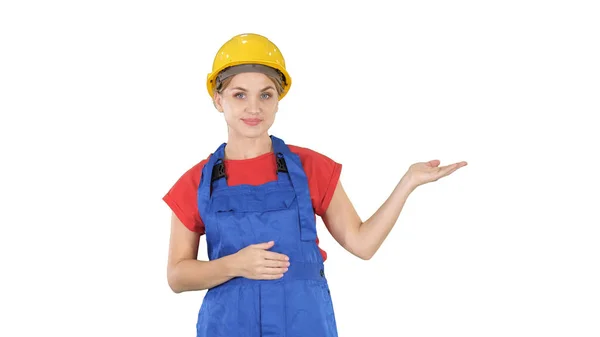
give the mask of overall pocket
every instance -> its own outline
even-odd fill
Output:
[[[229,194],[224,194],[213,196],[210,207],[211,210],[216,213],[225,213],[229,212],[238,213],[261,213],[282,210],[290,208],[296,199],[296,195],[293,189],[285,190],[278,190],[263,192],[256,192]]]
[[[210,206],[215,215],[216,224],[218,228],[220,244],[226,254],[234,253],[248,245],[273,240],[277,246],[285,242],[293,242],[297,240],[299,231],[298,212],[296,205],[296,195],[292,188],[288,190],[277,190],[246,193],[225,194],[215,195]]]

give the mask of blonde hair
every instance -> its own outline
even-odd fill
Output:
[[[221,81],[214,87],[213,92],[213,96],[216,94],[222,94],[223,90],[227,88],[234,76],[230,76]],[[271,77],[273,76],[265,75],[273,82],[278,93],[278,95],[281,95],[284,89],[283,88],[283,83],[281,79],[282,78]]]

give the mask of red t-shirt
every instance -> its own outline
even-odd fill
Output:
[[[299,156],[308,179],[310,194],[315,215],[323,216],[330,202],[341,173],[342,165],[324,155],[312,150],[287,144],[291,151]],[[163,198],[163,199],[179,219],[189,230],[199,233],[204,234],[204,225],[199,215],[197,201],[197,190],[199,186],[202,169],[208,160],[207,157],[183,174]],[[225,167],[229,185],[247,184],[258,185],[277,179],[276,161],[272,152],[254,158],[241,160],[225,160]],[[324,261],[327,257],[326,252],[320,248]],[[315,243],[319,244],[318,237]]]

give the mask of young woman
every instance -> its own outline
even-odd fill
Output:
[[[234,37],[222,46],[215,57],[212,70],[207,79],[207,88],[217,110],[223,114],[228,127],[228,141],[185,173],[163,198],[172,210],[171,231],[168,265],[168,283],[174,292],[208,290],[200,307],[197,324],[197,336],[310,336],[314,337],[337,336],[335,315],[324,270],[325,252],[319,248],[316,232],[316,215],[321,217],[335,240],[349,252],[362,259],[370,259],[381,245],[397,220],[407,198],[416,187],[448,175],[467,164],[462,162],[440,167],[438,160],[413,164],[400,180],[390,196],[369,220],[361,221],[339,180],[342,165],[313,150],[288,144],[269,133],[281,100],[289,90],[292,82],[280,50],[265,37],[254,34],[243,34]],[[197,261],[199,237],[206,234],[209,261]]]

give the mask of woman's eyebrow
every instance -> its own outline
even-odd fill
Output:
[[[247,89],[240,87],[233,87],[232,90],[238,90],[242,91],[247,92]],[[274,90],[276,89],[272,86],[268,86],[264,88],[260,91],[265,91],[270,89]]]

